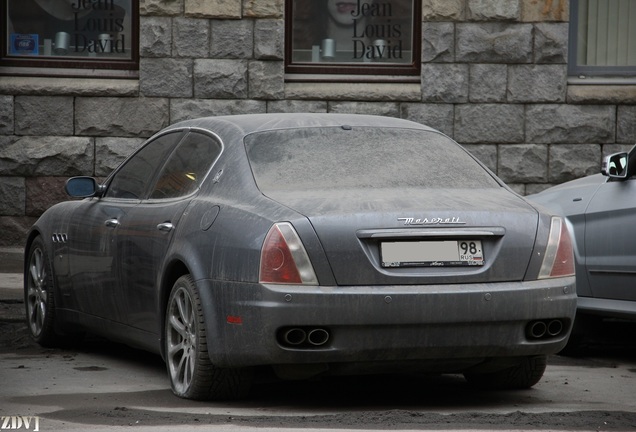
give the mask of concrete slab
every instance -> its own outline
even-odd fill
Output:
[[[15,300],[22,300],[23,290],[23,275],[20,273],[0,273],[0,301]]]
[[[2,247],[0,250],[0,302],[21,302],[23,299],[23,264],[24,250],[19,247]]]
[[[24,249],[20,247],[0,247],[0,273],[22,273],[23,269],[23,265]]]
[[[24,253],[22,248],[5,248],[0,248],[0,323],[21,323],[25,321],[25,314],[23,294],[23,259]]]

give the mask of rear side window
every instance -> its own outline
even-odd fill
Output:
[[[195,132],[190,132],[183,140],[169,158],[160,175],[149,198],[153,199],[174,198],[191,194],[199,187],[211,165],[221,152],[221,144],[215,139],[210,136]]]
[[[259,188],[264,192],[276,190],[312,190],[378,188],[499,188],[499,183],[456,143],[443,135],[435,132],[411,129],[356,127],[345,129],[338,127],[324,128],[306,128],[255,133],[245,138],[247,152],[254,176]]]

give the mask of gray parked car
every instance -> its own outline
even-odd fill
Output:
[[[318,376],[418,371],[464,374],[470,382],[483,387],[527,388],[537,383],[545,370],[547,356],[565,347],[577,308],[572,250],[568,228],[562,218],[539,210],[514,193],[459,145],[435,130],[410,121],[372,116],[321,114],[266,114],[203,118],[180,122],[154,135],[101,184],[89,176],[69,179],[66,192],[79,199],[61,203],[46,211],[31,229],[26,246],[25,296],[29,328],[36,341],[47,346],[75,339],[87,331],[160,354],[165,359],[174,394],[195,399],[232,399],[247,395],[254,372],[268,366],[282,379],[300,379]]]
[[[629,152],[621,152],[608,156],[603,162],[601,173],[561,184],[534,195],[528,196],[531,200],[566,217],[572,226],[574,235],[578,300],[578,309],[575,330],[566,351],[574,353],[585,344],[587,334],[598,326],[600,319],[606,318],[636,320],[636,234],[633,221],[636,210],[636,146]]]

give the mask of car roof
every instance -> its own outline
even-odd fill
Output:
[[[433,129],[415,122],[397,118],[371,115],[326,113],[270,113],[266,114],[248,114],[221,116],[205,117],[178,122],[164,130],[187,128],[198,128],[210,130],[222,135],[226,133],[230,135],[246,135],[257,132],[303,127],[309,127],[360,126],[408,128],[434,131]]]

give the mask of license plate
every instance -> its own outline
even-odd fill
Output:
[[[461,266],[480,266],[484,265],[481,240],[449,240],[447,241],[408,241],[380,242],[382,267],[411,267],[415,266],[428,267]]]

